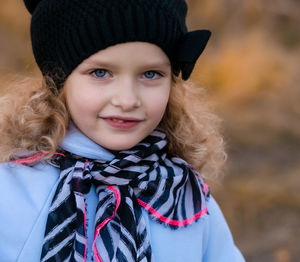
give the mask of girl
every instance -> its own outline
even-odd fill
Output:
[[[201,90],[184,81],[188,79],[210,36],[210,32],[206,30],[187,32],[185,21],[187,9],[185,0],[113,0],[109,1],[99,0],[25,0],[25,5],[32,15],[31,34],[34,57],[44,76],[43,84],[34,84],[25,81],[16,88],[10,88],[1,100],[1,161],[0,172],[1,176],[0,191],[0,249],[1,261],[123,261],[164,261],[245,261],[234,244],[231,234],[220,210],[198,172],[208,176],[215,173],[223,160],[222,140],[217,131],[215,118],[206,111]]]

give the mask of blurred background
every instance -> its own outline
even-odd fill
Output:
[[[210,182],[213,194],[219,203],[230,226],[237,244],[248,261],[279,262],[292,262],[299,261],[300,253],[299,243],[300,233],[300,75],[300,0],[188,0],[189,8],[188,23],[190,30],[202,28],[210,29],[213,33],[212,37],[206,50],[200,59],[193,74],[193,80],[207,89],[208,94],[215,103],[215,110],[223,120],[223,131],[227,145],[228,159],[223,179]],[[22,0],[1,0],[0,13],[0,91],[12,79],[39,74],[32,55],[29,29],[30,17],[24,7]]]

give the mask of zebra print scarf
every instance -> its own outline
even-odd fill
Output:
[[[98,262],[102,261],[131,262],[135,261],[144,262],[154,261],[149,238],[142,212],[142,208],[146,209],[152,219],[173,229],[190,224],[203,215],[207,213],[206,201],[209,197],[209,189],[198,174],[183,160],[168,154],[166,135],[160,131],[156,130],[132,149],[119,152],[111,162],[83,158],[64,151],[56,156],[51,162],[60,167],[61,171],[59,183],[49,211],[41,258],[41,261],[85,261],[87,248],[85,195],[89,192],[91,185],[95,185],[99,200],[95,216],[95,230],[93,244],[93,259]]]

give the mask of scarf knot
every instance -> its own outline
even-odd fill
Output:
[[[132,149],[119,152],[112,161],[104,161],[80,157],[67,152],[62,152],[53,159],[52,163],[61,169],[60,180],[49,212],[42,254],[42,261],[85,261],[87,244],[86,231],[86,216],[85,195],[89,192],[92,185],[94,185],[99,199],[95,216],[95,231],[93,243],[93,257],[95,261],[109,261],[124,262],[135,261],[152,262],[153,258],[151,246],[142,212],[143,207],[152,219],[172,229],[176,229],[192,223],[207,213],[206,202],[209,197],[209,190],[198,173],[194,170],[183,160],[168,154],[166,135],[160,131],[156,130]],[[57,256],[57,260],[52,259]]]

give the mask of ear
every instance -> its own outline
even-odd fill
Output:
[[[183,80],[187,80],[190,76],[194,68],[196,62],[201,54],[204,50],[211,35],[211,32],[207,30],[196,30],[198,31],[187,32],[179,41],[176,50],[175,49],[174,61],[176,65],[176,72],[178,75],[181,70]]]
[[[41,0],[24,0],[25,5],[28,11],[32,14],[37,6]]]

